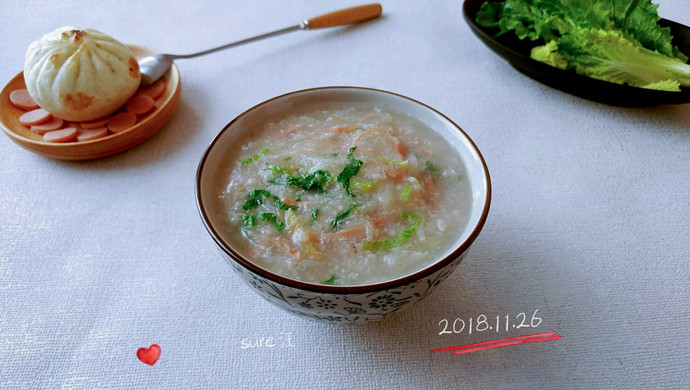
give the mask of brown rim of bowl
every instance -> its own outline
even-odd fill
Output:
[[[299,90],[286,93],[264,101],[244,111],[231,121],[217,134],[204,153],[199,163],[196,174],[195,195],[198,209],[205,227],[221,250],[236,262],[246,269],[276,283],[298,289],[320,293],[345,294],[359,294],[389,289],[406,284],[432,274],[443,268],[467,250],[477,237],[482,229],[488,216],[491,200],[491,184],[488,168],[481,153],[472,140],[460,127],[447,117],[430,106],[403,95],[383,90],[365,87],[343,86],[326,86]],[[201,200],[201,177],[205,162],[210,152],[223,133],[237,121],[257,108],[273,101],[288,96],[307,92],[337,89],[367,91],[371,91],[399,97],[420,105],[439,115],[453,125],[453,127],[465,136],[480,159],[485,174],[487,189],[486,201],[479,220],[477,224],[466,240],[445,257],[418,271],[400,278],[372,284],[345,286],[327,285],[304,282],[282,276],[255,265],[230,247],[212,225]]]

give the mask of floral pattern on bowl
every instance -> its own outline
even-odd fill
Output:
[[[234,260],[221,251],[226,260],[247,285],[269,302],[296,315],[310,319],[332,322],[355,323],[362,323],[382,319],[410,307],[427,296],[453,272],[465,256],[466,252],[462,254],[455,260],[447,266],[428,276],[410,283],[384,290],[367,293],[333,294],[303,290],[275,283],[235,264]]]

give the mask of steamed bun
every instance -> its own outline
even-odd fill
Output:
[[[55,116],[69,121],[87,121],[103,117],[116,111],[134,94],[140,85],[141,77],[137,61],[128,47],[111,37],[93,29],[67,27],[59,28],[45,35],[41,39],[30,44],[27,51],[24,66],[24,76],[27,89],[32,98],[43,108]]]

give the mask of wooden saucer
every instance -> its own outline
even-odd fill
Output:
[[[128,129],[102,138],[89,141],[58,143],[44,141],[42,136],[33,132],[27,127],[20,124],[19,118],[25,111],[16,107],[10,102],[9,95],[14,90],[26,88],[22,71],[17,75],[5,86],[0,94],[0,126],[6,135],[16,143],[28,150],[46,157],[63,160],[83,160],[94,159],[111,155],[124,151],[143,142],[154,134],[169,120],[179,103],[181,91],[179,69],[173,64],[171,68],[161,79],[166,85],[166,89],[163,95],[156,100],[156,107],[154,111],[142,117],[135,125]],[[137,46],[130,46],[136,59],[159,52],[148,48]],[[79,124],[70,122],[69,126],[79,128]]]

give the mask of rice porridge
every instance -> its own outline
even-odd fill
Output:
[[[241,142],[242,146],[228,153],[215,184],[224,215],[220,232],[235,250],[254,263],[277,274],[304,282],[340,285],[363,285],[394,279],[422,269],[450,251],[467,224],[472,200],[469,181],[460,157],[443,138],[415,119],[383,107],[350,102],[315,104],[270,117]]]

